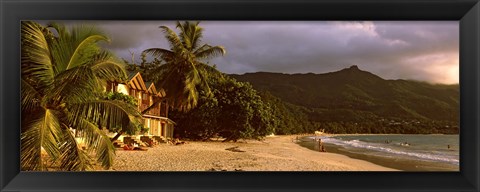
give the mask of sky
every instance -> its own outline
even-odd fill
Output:
[[[459,83],[459,21],[454,21],[201,21],[200,26],[204,28],[202,43],[224,46],[227,51],[226,55],[208,60],[209,64],[215,64],[218,70],[228,74],[239,74],[262,71],[267,72],[292,73],[315,73],[319,74],[336,71],[355,65],[362,70],[371,72],[385,79],[406,79],[433,83],[452,84]],[[104,30],[112,41],[104,46],[126,60],[131,60],[131,53],[135,54],[135,60],[139,61],[141,52],[149,48],[170,48],[159,26],[167,26],[178,32],[175,26],[175,21],[83,21],[77,23],[91,23]]]

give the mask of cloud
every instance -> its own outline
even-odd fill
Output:
[[[225,56],[212,59],[208,63],[215,64],[221,72],[241,74],[248,72],[264,71],[288,73],[323,73],[337,70],[357,64],[361,69],[369,71],[387,79],[410,79],[440,83],[458,83],[459,51],[459,21],[308,21],[203,21],[199,24],[204,28],[203,43],[224,46],[228,52]],[[95,21],[94,23],[106,31],[112,39],[112,43],[105,46],[124,58],[130,60],[130,51],[134,52],[137,58],[144,49],[155,47],[168,48],[168,44],[158,26],[165,25],[175,30],[175,22],[171,21]]]
[[[218,65],[220,70],[232,73],[236,73],[260,71],[266,71],[290,73],[305,73],[309,72],[320,73],[337,70],[352,65],[357,65],[361,68],[372,72],[389,79],[411,79],[441,83],[458,83],[458,73],[451,72],[445,73],[434,69],[447,68],[451,71],[458,71],[459,38],[458,31],[458,22],[299,22],[269,22],[267,23],[256,23],[259,27],[237,24],[217,24],[207,29],[217,31],[206,37],[219,44],[230,45],[227,49],[229,53],[225,58],[213,60],[217,62],[231,61],[236,65],[246,65],[250,71],[237,71],[229,66]],[[219,33],[235,33],[235,38],[214,39]],[[444,55],[444,59],[440,60],[436,57],[429,57],[429,55]],[[242,28],[249,28],[241,33],[236,32]]]

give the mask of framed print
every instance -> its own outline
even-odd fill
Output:
[[[1,130],[1,191],[85,191],[211,191],[309,191],[318,190],[479,191],[479,185],[479,113],[479,8],[478,1],[335,1],[285,1],[94,1],[1,1],[1,8]]]

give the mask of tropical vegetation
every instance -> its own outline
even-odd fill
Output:
[[[448,86],[401,80],[385,80],[371,73],[359,70],[356,66],[336,72],[325,74],[300,74],[252,73],[241,75],[226,75],[206,63],[208,59],[225,54],[225,48],[202,43],[203,31],[198,22],[176,22],[178,33],[166,26],[159,26],[169,44],[169,48],[150,48],[141,53],[141,62],[138,66],[133,58],[131,63],[117,59],[113,54],[99,46],[99,42],[109,42],[108,37],[95,27],[82,25],[69,27],[55,23],[44,25],[29,20],[21,23],[21,109],[22,113],[21,144],[21,170],[44,170],[56,163],[61,170],[89,170],[96,161],[106,170],[112,166],[115,153],[112,141],[125,132],[131,135],[149,130],[141,124],[141,115],[149,111],[160,102],[168,101],[173,107],[170,118],[176,122],[175,135],[196,140],[208,140],[214,137],[222,137],[226,141],[237,141],[241,139],[260,139],[269,134],[286,134],[309,133],[322,129],[331,133],[459,133],[459,85]],[[119,93],[105,93],[106,82],[124,82],[127,78],[126,71],[140,72],[145,80],[154,83],[158,89],[163,89],[167,96],[161,100],[155,100],[153,104],[142,112],[137,111],[137,100],[133,97]],[[118,133],[115,137],[109,138],[105,131]],[[148,55],[154,58],[150,61],[146,60]]]
[[[204,61],[213,57],[226,54],[226,50],[221,46],[212,46],[208,44],[202,44],[201,39],[203,35],[203,28],[199,26],[199,22],[191,22],[187,21],[183,22],[177,22],[176,28],[180,30],[178,36],[173,30],[166,26],[159,26],[164,34],[165,38],[169,43],[171,49],[159,48],[151,48],[143,51],[142,58],[145,58],[145,54],[154,56],[156,60],[148,65],[141,65],[144,75],[148,81],[151,81],[166,91],[166,99],[172,104],[173,108],[182,111],[188,111],[192,109],[197,105],[199,96],[199,90],[203,90],[210,95],[210,89],[207,83],[207,68],[211,67],[204,63]],[[147,108],[144,112],[148,111],[151,108]],[[159,102],[158,100],[154,105]]]
[[[232,141],[236,142],[241,139],[260,139],[268,134],[274,133],[275,129],[280,119],[275,119],[272,107],[268,104],[263,102],[256,90],[248,83],[239,82],[234,79],[218,73],[215,75],[211,75],[208,79],[208,84],[211,88],[213,95],[212,97],[204,92],[200,92],[200,98],[197,107],[187,112],[174,111],[170,117],[177,122],[176,130],[180,137],[201,140],[208,140],[213,137],[219,137],[224,138],[223,142]]]
[[[116,59],[112,54],[98,46],[99,41],[110,41],[101,31],[91,26],[74,26],[70,28],[60,24],[52,23],[45,26],[31,21],[23,21],[21,25],[21,109],[22,113],[21,146],[21,170],[46,170],[48,163],[57,163],[61,170],[87,170],[92,168],[92,163],[96,160],[104,168],[112,167],[115,150],[110,140],[102,128],[111,129],[119,129],[133,134],[140,117],[134,106],[119,100],[105,98],[103,87],[107,80],[125,80],[127,76],[122,63]],[[74,136],[82,136],[86,151],[81,146]]]
[[[296,122],[298,126],[288,126],[281,130],[285,133],[310,133],[316,130],[324,129],[331,133],[390,133],[419,134],[432,133],[459,134],[459,85],[438,85],[421,82],[402,80],[385,80],[370,72],[361,70],[356,65],[339,71],[323,74],[286,74],[261,72],[230,76],[240,81],[251,83],[255,89],[268,94],[262,97],[268,100],[276,101],[278,108],[274,111],[283,113],[283,119],[292,123]]]

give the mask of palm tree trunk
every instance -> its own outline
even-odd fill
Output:
[[[119,132],[110,140],[113,141],[114,141],[118,139],[124,132],[123,130]]]

